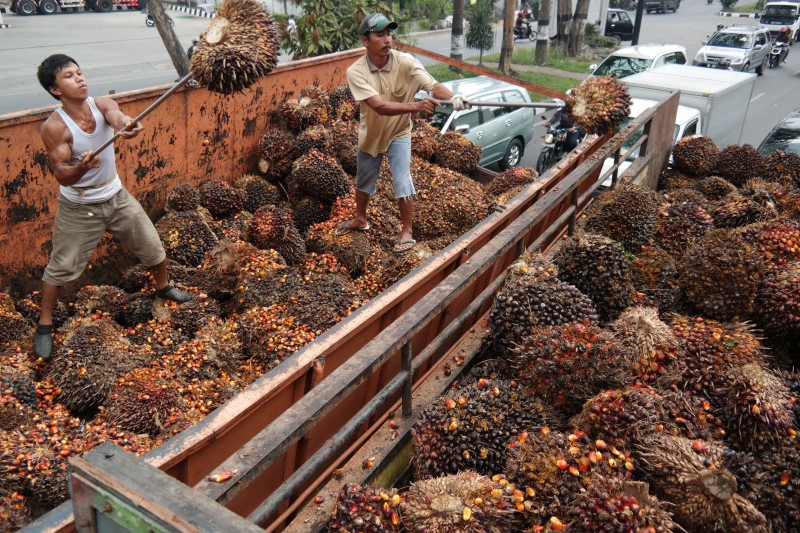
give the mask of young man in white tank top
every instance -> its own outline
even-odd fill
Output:
[[[34,341],[34,354],[46,360],[52,356],[53,346],[52,335],[53,309],[63,286],[76,280],[83,272],[101,237],[107,231],[116,237],[150,269],[155,279],[158,296],[181,304],[192,298],[188,293],[169,285],[166,254],[154,226],[140,204],[124,189],[116,170],[113,142],[94,158],[90,155],[119,130],[131,123],[132,119],[123,113],[113,100],[103,97],[95,99],[88,96],[88,85],[76,61],[62,54],[55,54],[45,59],[39,67],[37,75],[42,87],[63,104],[44,123],[41,132],[52,170],[60,186],[59,208],[55,218],[50,259],[44,272],[40,318]],[[143,129],[142,124],[138,123],[120,136],[124,139],[135,138]]]

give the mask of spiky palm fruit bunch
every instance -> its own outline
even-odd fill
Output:
[[[557,278],[558,271],[552,260],[540,252],[531,252],[525,251],[507,269],[507,276],[503,287],[508,287],[523,279],[533,282],[543,280],[546,278]]]
[[[297,134],[312,126],[319,125],[327,125],[331,120],[331,110],[327,96],[321,88],[315,85],[302,88],[298,98],[288,99],[281,107],[279,111],[286,123],[288,129],[293,133]]]
[[[291,316],[287,316],[286,309],[284,305],[276,305],[269,308],[253,307],[234,317],[245,354],[248,358],[253,358],[264,365],[265,371],[273,368],[284,359],[315,338],[315,335],[308,326],[299,323]]]
[[[208,251],[203,260],[196,269],[193,282],[200,292],[204,293],[213,298],[224,300],[229,299],[234,294],[239,283],[239,276],[244,264],[244,252],[240,254],[240,250],[248,249],[250,253],[258,253],[257,249],[248,243],[240,241],[233,242],[223,238],[215,247]]]
[[[292,205],[292,214],[294,222],[300,232],[304,234],[308,228],[316,224],[323,222],[329,218],[332,210],[332,202],[310,195],[304,196]]]
[[[680,392],[657,389],[645,384],[638,384],[619,389],[612,389],[602,392],[585,403],[582,412],[570,421],[572,426],[582,428],[593,438],[601,439],[611,445],[626,449],[632,449],[633,445],[654,434],[664,434],[694,438],[705,438],[721,433],[710,421],[714,418],[709,412],[711,406],[697,405]]]
[[[524,185],[520,185],[510,189],[507,191],[493,198],[487,209],[486,216],[489,216],[496,212],[502,212],[509,202],[510,202],[521,192],[528,186]]]
[[[750,245],[733,230],[714,230],[709,232],[683,255],[679,263],[679,277],[685,300],[707,316],[719,320],[743,320],[750,315],[758,286],[765,270],[765,265],[756,248]]]
[[[714,174],[719,176],[725,179],[737,187],[741,186],[750,179],[761,177],[764,172],[764,163],[763,159],[756,149],[751,146],[729,145],[721,150],[718,155],[714,169]]]
[[[793,152],[787,152],[780,150],[774,150],[767,155],[764,159],[764,178],[782,184],[800,186],[800,155]]]
[[[663,193],[661,197],[666,204],[690,203],[701,206],[708,211],[709,210],[713,209],[714,205],[705,195],[693,188],[682,188],[669,191]]]
[[[788,435],[791,427],[793,432],[796,424],[793,408],[794,399],[785,383],[777,376],[760,364],[749,364],[739,367],[735,367],[728,372],[730,383],[726,391],[720,414],[726,426],[728,438],[740,449],[755,451],[761,450],[767,452]]]
[[[680,343],[681,351],[677,354],[676,367],[682,388],[694,394],[715,399],[730,388],[729,370],[749,364],[765,364],[764,355],[764,347],[746,324],[729,322],[725,323],[701,317],[691,317],[675,314],[670,325]]]
[[[458,132],[448,131],[441,135],[438,145],[438,149],[433,155],[432,161],[436,164],[450,169],[465,175],[468,175],[477,168],[481,160],[482,148]]]
[[[0,348],[6,344],[26,339],[30,339],[33,334],[33,327],[31,321],[26,318],[12,306],[4,306],[0,311]],[[35,320],[38,322],[38,315]]]
[[[554,261],[559,271],[558,278],[573,285],[593,301],[597,309],[601,321],[606,322],[616,319],[619,314],[632,303],[635,294],[630,276],[630,267],[631,259],[619,243],[604,236],[579,232],[567,240],[556,252]]]
[[[330,92],[328,101],[332,111],[332,116],[335,120],[354,121],[358,121],[360,117],[360,110],[359,105],[355,100],[350,89],[349,85],[345,83],[337,86]]]
[[[796,261],[777,267],[765,277],[757,293],[753,308],[756,323],[766,332],[776,337],[794,340],[800,339],[800,262]]]
[[[601,135],[614,130],[629,116],[631,100],[627,87],[614,77],[606,76],[592,76],[573,89],[571,94],[564,97],[565,109],[584,132]]]
[[[357,173],[358,138],[358,124],[354,122],[350,122],[338,120],[330,125],[331,137],[328,144],[328,151],[336,157],[345,172],[353,176]]]
[[[488,474],[501,472],[505,463],[509,445],[520,433],[533,431],[554,421],[554,416],[548,408],[513,381],[481,379],[476,382],[451,391],[422,411],[414,427],[412,439],[412,462],[417,479],[425,479],[470,470]]]
[[[504,472],[510,481],[527,494],[534,504],[541,507],[540,514],[549,515],[562,515],[579,494],[597,483],[631,479],[636,463],[629,453],[621,451],[599,439],[594,441],[580,430],[567,434],[545,427],[538,431],[533,431],[520,435],[509,452]]]
[[[586,324],[569,323],[561,325],[534,329],[531,335],[523,338],[514,350],[515,356],[510,363],[516,370],[520,384],[536,396],[542,398],[549,404],[569,414],[577,413],[588,398],[606,388],[620,385],[618,376],[624,373],[621,367],[623,363],[622,354],[608,331]]]
[[[248,243],[237,242],[235,245],[241,267],[230,273],[236,277],[235,281],[231,280],[233,290],[237,293],[234,297],[240,304],[236,308],[237,312],[245,310],[254,302],[247,299],[247,295],[252,292],[258,292],[266,285],[267,281],[272,279],[272,275],[276,272],[286,268],[287,264],[278,252],[274,250],[261,250]],[[224,259],[227,254],[222,259],[227,262],[233,258]],[[233,269],[233,266],[226,266],[222,267]]]
[[[65,333],[62,343],[56,346],[51,363],[47,370],[47,374],[61,389],[60,402],[74,413],[78,414],[94,408],[103,403],[119,375],[146,364],[148,357],[143,351],[136,348],[124,335],[121,327],[108,318],[95,316],[88,318],[74,318],[64,326]]]
[[[781,218],[763,223],[748,225],[737,232],[750,244],[757,248],[769,268],[777,268],[800,259],[800,221],[786,218]]]
[[[119,317],[129,303],[129,295],[123,290],[118,287],[106,285],[101,286],[93,285],[87,285],[80,288],[75,298],[74,307],[75,312],[85,316],[89,316],[99,312],[105,314],[115,319]]]
[[[675,259],[668,253],[658,246],[643,246],[631,263],[630,269],[631,281],[635,290],[639,293],[644,295],[643,305],[655,307],[661,312],[675,310],[680,298],[680,288],[678,278],[678,268]]]
[[[133,294],[147,291],[148,287],[154,286],[154,279],[149,269],[140,263],[138,263],[124,270],[117,285],[128,293]]]
[[[133,327],[146,322],[153,318],[154,299],[151,294],[141,293],[137,293],[129,297],[128,302],[124,308],[116,319],[117,322],[126,327]]]
[[[219,317],[221,313],[219,302],[213,298],[203,297],[197,297],[178,305],[173,309],[168,309],[168,315],[171,325],[179,331],[191,336],[208,324],[211,317]]]
[[[321,255],[326,254],[332,255],[354,278],[365,271],[371,251],[370,238],[363,231],[353,231],[345,235],[337,235],[334,230],[324,233],[319,230],[324,223],[312,227],[307,236],[308,250]]]
[[[41,296],[40,291],[35,291],[23,297],[18,299],[14,303],[16,310],[25,318],[33,324],[38,323],[40,314]],[[59,299],[56,303],[53,312],[53,323],[56,328],[60,327],[69,317],[69,312],[65,303]]]
[[[679,341],[669,326],[659,318],[657,309],[650,307],[631,307],[621,314],[619,318],[609,326],[615,342],[620,349],[625,363],[622,368],[624,373],[619,380],[627,384],[637,381],[648,383],[654,382],[657,378],[665,373],[680,349]]]
[[[278,186],[258,176],[251,174],[246,174],[234,180],[234,186],[239,189],[245,192],[246,196],[245,201],[244,208],[252,214],[259,208],[265,205],[279,205],[283,200],[283,196]]]
[[[510,190],[521,186],[525,186],[537,180],[539,176],[537,172],[531,168],[515,167],[503,171],[495,176],[492,180],[486,187],[486,193],[491,196],[496,197]]]
[[[514,518],[519,505],[523,505],[524,496],[520,492],[475,471],[464,471],[455,474],[413,482],[400,505],[403,526],[411,533],[419,533],[435,531],[441,533],[499,533],[512,530]]]
[[[186,408],[170,377],[152,368],[135,369],[118,378],[105,403],[105,417],[111,423],[126,431],[136,434],[147,434],[154,437],[168,430],[170,426],[170,418],[176,412]]]
[[[412,154],[415,156],[427,161],[432,161],[436,153],[438,152],[441,139],[441,131],[425,120],[419,119],[415,119],[411,136],[412,144]]]
[[[692,177],[701,178],[711,175],[717,165],[717,161],[720,155],[720,150],[711,138],[700,136],[692,136],[690,137],[685,137],[677,141],[673,147],[672,152],[675,169]]]
[[[284,178],[291,170],[292,163],[294,159],[296,139],[294,135],[282,129],[267,129],[259,141],[260,159],[257,166],[259,171],[263,174],[265,178],[272,180],[279,180]]]
[[[35,415],[35,413],[30,405],[26,405],[22,400],[18,398],[14,390],[3,382],[0,386],[0,431],[12,431],[26,423],[30,423]],[[14,488],[9,489],[8,484],[4,478],[0,475],[0,495],[11,492]],[[4,461],[0,459],[0,467]],[[34,389],[34,399],[36,398]],[[33,405],[35,408],[35,401]]]
[[[24,496],[16,492],[12,492],[7,495],[0,493],[0,529],[11,531],[16,531],[23,528],[30,523],[33,519],[30,515],[30,511],[26,505]]]
[[[572,285],[552,277],[541,279],[531,276],[521,278],[512,283],[508,283],[498,292],[488,320],[493,340],[510,349],[521,343],[524,337],[531,334],[534,328],[584,322],[595,325],[598,321],[597,312],[591,300]]]
[[[690,202],[682,202],[674,204],[669,204],[666,209],[660,212],[653,239],[655,243],[676,259],[680,259],[689,247],[713,228],[713,219],[702,205]]]
[[[217,219],[214,218],[203,209],[201,212],[204,216],[209,226],[215,234],[219,240],[241,241],[246,240],[246,236],[252,221],[253,216],[249,211],[243,210],[229,217]]]
[[[158,234],[169,258],[183,265],[194,267],[201,262],[206,252],[218,243],[218,239],[199,212],[169,212],[160,218],[155,225]]]
[[[603,235],[620,243],[629,252],[634,254],[638,253],[642,246],[650,242],[658,217],[658,209],[660,202],[660,196],[652,190],[628,184],[621,184],[596,199],[587,211],[583,223],[587,232]]]
[[[745,463],[742,468],[734,471],[741,486],[745,485],[748,490],[746,496],[766,517],[772,527],[772,531],[796,531],[800,520],[800,463],[797,459],[800,448],[800,441],[795,437],[786,437],[776,446],[755,455],[736,456],[740,461]]]
[[[396,489],[385,489],[377,486],[348,483],[342,487],[328,523],[328,531],[338,531],[349,532],[360,531],[366,533],[400,532],[402,528],[400,522],[399,507],[403,499]]]
[[[698,181],[694,184],[694,188],[701,193],[707,198],[712,201],[716,201],[720,200],[729,194],[737,190],[736,186],[719,176],[708,176]]]
[[[697,182],[697,178],[671,168],[668,168],[663,170],[659,176],[659,178],[656,189],[660,192],[665,194],[672,191],[694,187]]]
[[[730,228],[741,227],[752,223],[763,222],[775,219],[778,215],[777,201],[764,189],[747,189],[743,187],[738,191],[734,192],[723,198],[711,212],[716,227],[723,228]]]
[[[595,485],[587,491],[579,494],[575,501],[570,505],[566,516],[573,519],[569,524],[569,531],[591,533],[599,531],[616,531],[630,533],[683,531],[673,522],[670,504],[659,501],[656,497],[650,495],[646,483],[613,481],[609,483]]]
[[[298,134],[295,143],[295,159],[299,158],[307,154],[313,149],[318,151],[327,153],[330,140],[331,140],[331,132],[326,126],[319,125],[309,127]]]
[[[9,394],[15,398],[19,403],[31,407],[35,407],[38,402],[35,383],[30,375],[23,371],[17,370],[8,370],[4,368],[2,377],[0,377],[0,394]]]
[[[232,216],[244,209],[247,200],[246,193],[240,189],[235,188],[224,182],[217,180],[204,180],[198,187],[200,194],[200,199],[201,205],[207,209],[214,218],[222,218]]]
[[[429,247],[427,243],[418,243],[416,246],[404,252],[397,254],[393,254],[393,257],[389,257],[385,263],[382,272],[382,283],[387,286],[390,286],[401,279],[428,259],[433,256],[436,252]]]
[[[242,91],[273,70],[278,61],[279,43],[275,26],[271,16],[260,2],[253,0],[225,0],[217,8],[215,17],[207,31],[202,33],[190,61],[191,72],[197,82],[212,91],[226,95]]]
[[[166,207],[167,211],[192,211],[198,208],[200,204],[200,192],[196,185],[189,183],[180,183],[171,189],[167,196]]]
[[[306,254],[305,242],[292,221],[291,216],[288,210],[267,204],[255,212],[247,237],[248,242],[261,249],[275,249],[289,265],[295,265],[303,262]]]
[[[742,531],[767,533],[768,529],[766,518],[755,506],[737,492],[738,486],[736,478],[724,465],[724,447],[712,441],[685,438],[662,434],[651,436],[637,448],[638,455],[649,474],[648,478],[656,494],[675,505],[673,509],[675,521],[690,531]]]
[[[292,179],[296,181],[302,190],[308,194],[330,201],[334,201],[339,197],[347,195],[352,191],[352,182],[336,159],[315,149],[312,149],[294,161],[292,168]]]

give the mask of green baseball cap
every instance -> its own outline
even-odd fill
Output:
[[[398,24],[394,21],[390,21],[383,13],[372,13],[363,20],[360,26],[359,35],[363,36],[368,32],[377,32],[382,31],[387,28],[393,30],[398,28]]]

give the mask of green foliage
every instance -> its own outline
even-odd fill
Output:
[[[476,4],[468,5],[466,11],[466,18],[469,24],[469,28],[466,35],[466,46],[473,49],[479,49],[482,57],[484,50],[491,48],[494,40],[494,32],[492,26],[494,19],[494,10],[492,0],[477,0]]]
[[[574,58],[566,55],[556,49],[551,47],[545,64],[546,66],[560,70],[587,74],[589,65],[594,61],[582,58]],[[513,50],[512,57],[512,65],[529,65],[534,66],[539,64],[535,59],[535,47],[517,47]],[[484,57],[485,60],[490,63],[499,61],[499,54],[491,54]]]
[[[728,10],[730,9],[737,4],[738,0],[720,0],[720,2],[723,7],[723,8]]]
[[[567,90],[575,87],[578,81],[572,78],[543,73],[515,71],[512,77],[533,84],[548,88],[563,93]],[[459,79],[475,77],[476,74],[463,70],[461,74],[451,71],[447,65],[433,65],[425,68],[437,81],[441,82]],[[538,93],[528,90],[533,101],[546,101],[551,98],[546,95]],[[489,69],[499,73],[499,68],[493,67]]]
[[[587,23],[584,30],[583,41],[587,46],[594,47],[607,47],[616,48],[619,43],[618,39],[611,37],[607,37],[600,35],[599,31],[596,25],[592,23]]]

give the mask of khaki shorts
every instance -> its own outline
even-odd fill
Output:
[[[104,233],[107,231],[115,237],[147,267],[156,266],[167,257],[155,227],[137,200],[123,187],[115,196],[105,202],[93,204],[76,204],[61,196],[58,200],[59,207],[56,215],[52,241],[52,251],[42,279],[47,283],[56,286],[62,286],[76,280],[83,272]]]

